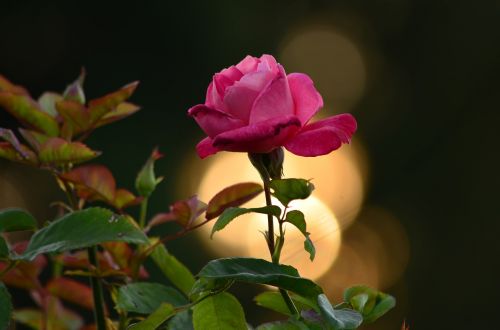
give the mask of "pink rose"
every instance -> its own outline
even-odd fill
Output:
[[[341,114],[308,124],[309,119],[323,106],[322,96],[316,90],[312,81],[307,75],[300,73],[286,74],[284,68],[270,55],[264,55],[259,58],[248,56],[236,65],[223,70],[215,75],[207,90],[205,103],[197,105],[189,109],[188,114],[195,119],[198,124],[208,136],[197,145],[198,155],[203,158],[223,150],[228,151],[256,153],[267,153],[282,146],[294,154],[302,156],[317,156],[327,154],[340,147],[342,143],[348,143],[357,127],[354,117],[349,114]]]

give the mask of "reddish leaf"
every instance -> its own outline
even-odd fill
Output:
[[[57,117],[58,113],[56,109],[56,103],[61,100],[63,99],[62,95],[52,92],[44,92],[38,99],[37,101],[41,110],[45,112],[54,118]]]
[[[76,168],[60,176],[65,180],[72,182],[75,186],[79,197],[86,200],[93,201],[97,200],[106,201],[112,201],[115,199],[116,185],[113,175],[107,167],[100,165],[85,165]]]
[[[402,325],[401,330],[410,330],[409,326],[406,324],[406,320],[404,320]]]
[[[106,95],[100,98],[89,101],[89,110],[92,123],[97,123],[100,119],[114,110],[119,104],[123,102],[131,96],[135,90],[139,82],[133,82],[123,87],[119,90],[112,93]]]
[[[58,298],[52,296],[48,296],[46,300],[47,320],[46,329],[56,330],[79,329],[83,324],[83,320],[81,316],[74,312],[64,307]]]
[[[262,186],[257,183],[247,182],[245,183],[241,183],[230,186],[224,189],[218,193],[209,201],[206,214],[206,219],[212,219],[220,215],[226,209],[230,207],[234,207],[239,206],[249,201],[261,193],[263,190]]]
[[[172,221],[174,220],[182,226],[188,229],[194,221],[207,209],[207,205],[199,200],[196,195],[189,198],[190,199],[175,202],[174,204],[170,206],[170,212],[157,214],[148,224],[144,231],[148,231],[154,226],[156,226],[166,222]]]
[[[8,285],[13,287],[30,290],[36,289],[39,284],[38,277],[47,264],[46,256],[40,255],[30,262],[26,262],[22,261],[18,263],[16,267],[12,269],[2,277],[2,281]],[[20,242],[11,246],[12,251],[20,255],[26,249],[28,242]],[[0,262],[0,272],[6,267],[5,263]]]
[[[115,193],[115,197],[112,203],[113,206],[118,209],[122,209],[128,207],[140,204],[143,198],[137,197],[129,191],[124,189],[117,189]]]
[[[83,307],[92,310],[94,306],[93,301],[92,291],[90,287],[77,281],[70,279],[62,277],[57,278],[53,279],[47,284],[46,288],[48,292],[55,296],[67,301]]]
[[[81,198],[88,201],[103,201],[116,208],[120,209],[138,204],[142,201],[130,192],[124,189],[116,189],[116,182],[111,172],[105,166],[99,165],[85,165],[76,168],[71,171],[61,175],[61,179],[68,181],[74,184],[78,195]]]
[[[57,257],[57,260],[63,264],[65,268],[78,269],[83,269],[87,270],[90,266],[88,259],[88,255],[86,251],[77,251],[73,253],[66,253]],[[119,267],[115,263],[108,258],[102,253],[98,252],[97,257],[99,263],[99,267],[102,271],[113,270]]]
[[[6,142],[0,142],[0,158],[8,159],[8,160],[21,162],[25,161],[24,157],[18,153],[15,149],[10,143]]]
[[[38,104],[25,94],[17,94],[9,92],[0,92],[0,107],[4,108],[26,126],[33,128],[50,136],[57,136],[59,132],[59,127],[56,120],[48,114],[40,109]]]
[[[124,242],[108,242],[101,244],[104,248],[112,257],[115,263],[122,269],[129,267],[129,260],[132,258],[133,252],[129,245]]]
[[[41,145],[45,143],[50,137],[48,136],[32,130],[22,129],[24,128],[18,128],[19,131],[23,137],[35,151],[39,151]]]
[[[7,142],[0,142],[0,158],[2,158],[26,164],[36,165],[38,162],[35,154],[25,146],[23,145],[20,146],[23,151],[24,155],[28,155],[28,159],[20,153],[13,147],[11,143]]]
[[[63,164],[83,162],[94,158],[100,155],[100,152],[89,149],[87,146],[79,142],[69,142],[60,138],[49,138],[45,143],[41,145],[39,153],[39,160],[43,163],[59,165]]]
[[[81,328],[80,330],[97,330],[97,325],[95,324],[89,324],[91,325],[87,325]]]
[[[10,129],[0,128],[0,138],[1,138],[10,143],[12,146],[23,158],[28,159],[34,160],[37,158],[36,157],[33,152],[30,151],[27,147],[22,145],[19,141],[15,135]]]
[[[18,94],[28,94],[28,92],[21,86],[16,85],[12,83],[4,77],[5,76],[0,75],[0,91],[4,91],[11,92]]]
[[[154,216],[149,222],[144,231],[147,232],[153,227],[164,223],[174,221],[177,219],[177,215],[172,212],[167,212],[163,213],[159,213]]]
[[[72,100],[64,100],[64,99],[57,102],[56,105],[57,112],[60,114],[64,121],[63,128],[62,130],[67,137],[71,137],[86,131],[91,127],[89,113],[86,107],[82,104],[76,101]]]
[[[126,102],[122,102],[124,103],[119,104],[116,108],[109,112],[100,119],[94,127],[100,127],[127,117],[135,113],[141,109],[140,107],[134,104]]]

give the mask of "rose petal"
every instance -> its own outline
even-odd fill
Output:
[[[259,60],[253,56],[247,55],[244,59],[237,64],[236,67],[238,69],[244,74],[246,74],[256,70]]]
[[[257,72],[252,72],[247,74],[233,85],[227,88],[224,98],[225,109],[235,117],[247,122],[249,122],[250,112],[256,99],[261,92],[272,80],[275,76],[271,71],[259,71]]]
[[[234,66],[232,66],[228,68],[223,70],[219,73],[215,74],[214,79],[215,85],[220,96],[222,97],[226,88],[232,85],[237,81],[240,80],[243,75],[240,70],[239,70]]]
[[[300,129],[300,120],[292,115],[274,118],[267,121],[253,124],[220,134],[213,139],[213,146],[221,150],[260,153],[267,153],[282,145]]]
[[[323,105],[323,99],[314,86],[313,82],[308,75],[300,73],[293,73],[288,75],[288,81],[295,106],[295,114],[301,121],[304,126],[309,120]]]
[[[210,137],[206,137],[206,138],[202,140],[197,144],[196,149],[199,156],[199,157],[203,159],[220,151],[222,151],[216,147],[213,146],[213,141]]]
[[[220,111],[225,111],[226,107],[224,103],[222,102],[222,98],[217,91],[217,90],[214,85],[214,84],[213,80],[209,85],[207,89],[205,103],[208,107],[219,110]]]
[[[272,118],[286,116],[294,114],[294,105],[287,79],[284,70],[280,64],[279,67],[280,72],[276,79],[273,80],[262,92],[256,99],[251,110],[249,122],[251,124],[268,120]]]
[[[225,106],[222,101],[224,97],[225,91],[228,87],[233,85],[236,81],[240,80],[243,75],[234,65],[228,68],[223,70],[219,73],[215,74],[207,90],[205,104],[210,107],[221,111],[225,111]]]
[[[340,114],[308,125],[285,144],[286,149],[295,154],[300,156],[313,157],[327,154],[334,150],[338,149],[342,143],[349,143],[352,136],[356,130],[357,126],[356,122],[353,116],[349,114]]]
[[[279,69],[278,64],[276,60],[272,55],[265,54],[260,57],[260,62],[257,67],[257,70],[260,71],[264,70],[274,72],[272,73],[277,74],[279,73]]]
[[[195,119],[198,124],[208,136],[212,138],[221,133],[227,131],[236,129],[245,125],[245,123],[238,119],[234,118],[227,114],[217,110],[212,109],[202,104],[200,104],[195,106],[188,110],[188,114]]]

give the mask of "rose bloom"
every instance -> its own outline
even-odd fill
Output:
[[[348,143],[357,127],[354,117],[349,114],[341,114],[312,123],[308,123],[311,118],[323,105],[322,97],[315,88],[312,80],[306,74],[298,73],[286,74],[284,68],[270,55],[264,55],[259,58],[248,56],[239,63],[215,74],[207,90],[205,103],[197,105],[189,109],[188,114],[195,119],[198,124],[207,135],[197,146],[198,155],[203,158],[221,151],[227,151],[257,153],[267,153],[282,146],[294,154],[302,156],[317,156],[327,154],[340,147],[342,143]]]

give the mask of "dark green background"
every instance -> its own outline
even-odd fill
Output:
[[[144,108],[133,117],[97,132],[88,142],[106,152],[99,160],[109,165],[122,185],[132,187],[134,175],[155,144],[167,155],[158,168],[168,177],[162,192],[153,199],[153,209],[162,210],[174,197],[174,183],[182,161],[202,135],[194,122],[185,115],[189,107],[204,100],[205,89],[213,73],[238,61],[247,54],[276,53],[279,44],[290,29],[305,21],[316,20],[339,27],[335,17],[344,14],[357,16],[362,24],[340,26],[344,33],[361,44],[375,44],[397,83],[384,81],[384,72],[370,76],[363,99],[351,111],[357,116],[360,136],[364,142],[371,160],[371,188],[365,202],[381,205],[395,214],[405,227],[410,240],[411,258],[405,276],[408,304],[403,312],[413,329],[493,329],[497,327],[500,217],[498,212],[499,160],[499,143],[500,1],[384,0],[380,1],[167,1],[101,2],[97,5],[75,4],[69,1],[58,3],[47,1],[2,1],[0,8],[0,73],[38,95],[45,90],[60,90],[77,75],[82,65],[87,69],[86,91],[89,96],[98,96],[135,79],[142,82],[133,100]],[[0,172],[18,175],[17,183],[31,186],[25,196],[39,217],[50,214],[44,203],[54,196],[43,192],[54,188],[44,176],[1,161]],[[183,239],[171,248],[196,270],[207,260],[193,239]],[[0,126],[14,126],[14,119],[0,111]],[[391,324],[395,330],[401,319]]]

